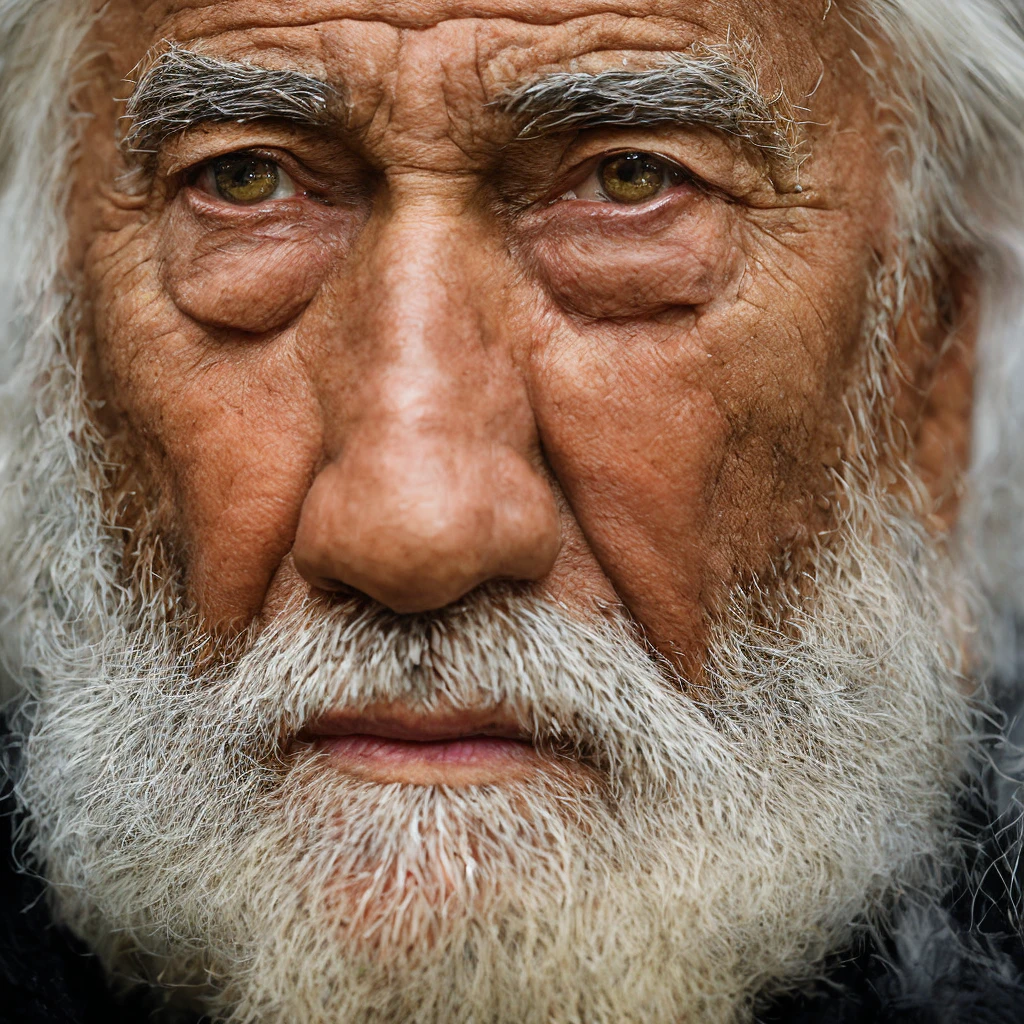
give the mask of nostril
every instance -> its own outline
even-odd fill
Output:
[[[354,593],[354,589],[338,579],[327,577],[316,577],[312,582],[315,587],[321,590],[332,593],[341,593],[345,592]]]

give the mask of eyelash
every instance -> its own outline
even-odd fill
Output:
[[[634,149],[603,155],[594,163],[588,164],[589,174],[552,201],[592,201],[612,203],[619,205],[641,205],[660,197],[665,192],[683,185],[701,186],[692,173],[672,159],[653,152]],[[610,195],[605,177],[608,171],[623,172],[619,174],[619,196]]]
[[[303,187],[301,170],[288,167],[280,155],[259,150],[238,150],[211,158],[185,172],[185,183],[228,205],[241,207],[254,206],[269,202],[278,202],[295,197],[305,197],[325,201],[317,189]],[[231,196],[224,190],[229,185],[242,192],[249,191],[249,196]]]
[[[616,153],[606,154],[586,166],[587,174],[550,202],[581,201],[609,203],[621,206],[642,206],[659,198],[666,192],[683,185],[701,186],[688,170],[670,158],[649,151],[623,150]],[[303,189],[295,179],[301,176],[299,171],[290,172],[277,154],[258,150],[239,150],[212,158],[186,172],[186,184],[230,206],[243,207],[279,202],[294,197],[312,198],[322,202],[328,201],[321,192]]]

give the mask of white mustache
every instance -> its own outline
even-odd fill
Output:
[[[495,713],[514,720],[538,745],[578,759],[603,772],[618,789],[661,789],[669,782],[669,766],[730,760],[727,747],[697,703],[685,695],[685,681],[636,642],[625,622],[579,623],[557,609],[507,587],[479,591],[456,605],[429,615],[401,616],[365,601],[330,608],[316,602],[288,615],[258,639],[216,686],[219,714],[255,761],[264,763],[285,737],[295,736],[338,709],[354,713],[379,704],[427,713],[445,710]]]

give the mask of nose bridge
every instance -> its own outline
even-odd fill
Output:
[[[442,607],[489,578],[538,578],[548,570],[558,552],[560,531],[554,497],[538,468],[533,416],[496,298],[482,272],[493,259],[470,228],[432,210],[412,210],[387,218],[365,250],[347,300],[352,316],[338,316],[337,346],[347,354],[323,362],[321,388],[328,462],[314,481],[302,509],[294,554],[297,567],[316,586],[331,586],[335,580],[358,589],[400,612]]]
[[[339,342],[356,351],[357,389],[346,387],[349,424],[371,421],[376,430],[480,432],[488,419],[495,427],[503,417],[495,417],[493,403],[499,393],[507,400],[515,393],[525,402],[522,381],[517,379],[509,338],[502,336],[494,304],[497,297],[479,271],[488,261],[481,240],[454,215],[446,216],[436,209],[413,208],[393,216],[379,229],[361,266],[350,303],[356,315]],[[510,427],[514,418],[504,418],[504,427]]]
[[[370,333],[386,363],[403,367],[410,378],[422,386],[409,388],[422,401],[429,404],[431,395],[438,403],[457,396],[464,401],[463,416],[469,415],[472,397],[487,376],[495,374],[498,363],[507,363],[511,353],[502,350],[485,307],[494,297],[473,277],[481,259],[479,240],[455,220],[431,216],[416,217],[412,212],[396,218],[370,266],[373,274],[370,290],[379,290],[380,302],[372,304],[373,329]]]

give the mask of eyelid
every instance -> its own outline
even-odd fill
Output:
[[[204,172],[208,171],[215,162],[232,157],[241,157],[250,156],[275,164],[294,186],[296,195],[309,194],[315,197],[326,195],[332,191],[330,185],[319,178],[293,156],[283,151],[267,147],[244,147],[227,150],[207,157],[182,169],[178,173],[184,183],[194,186]]]
[[[619,148],[607,150],[588,157],[562,177],[562,181],[548,201],[553,202],[561,201],[569,192],[573,192],[587,181],[590,177],[599,173],[601,167],[607,162],[617,157],[632,153],[644,153],[662,162],[681,176],[682,181],[673,187],[688,185],[703,191],[711,191],[711,187],[685,165],[677,160],[653,149],[643,149],[637,146],[627,146]]]

